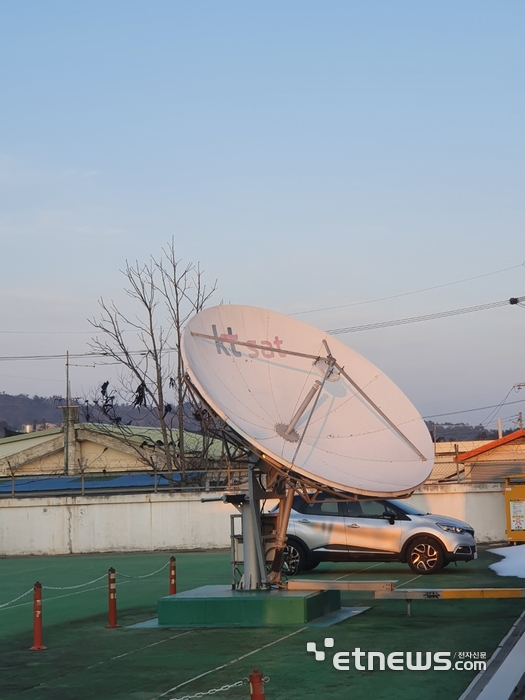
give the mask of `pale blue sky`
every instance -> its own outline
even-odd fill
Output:
[[[0,177],[1,287],[0,330],[25,332],[0,335],[1,356],[84,350],[89,336],[57,333],[89,330],[85,318],[97,314],[97,297],[124,300],[119,272],[126,259],[144,260],[174,236],[181,259],[200,263],[211,279],[219,278],[218,300],[257,305],[291,313],[390,296],[517,266],[524,261],[524,6],[522,2],[316,2],[160,1],[40,2],[28,0],[0,5]],[[381,366],[426,415],[499,403],[514,383],[525,381],[523,356],[525,309],[505,308],[414,325],[338,336]],[[516,268],[476,280],[388,301],[304,315],[299,318],[326,329],[437,312],[525,295],[525,268]],[[1,362],[0,391],[46,395],[63,392],[63,363]],[[73,392],[79,394],[106,377],[107,369],[74,369]],[[476,423],[490,411],[458,416]],[[500,414],[510,418],[521,407],[514,405]]]

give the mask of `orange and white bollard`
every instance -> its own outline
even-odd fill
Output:
[[[116,574],[114,569],[110,568],[108,571],[108,623],[107,628],[118,628],[117,619],[116,587]]]
[[[43,644],[42,604],[42,587],[41,583],[37,582],[34,585],[34,596],[33,619],[33,645],[29,650],[43,650],[48,649]]]
[[[250,700],[265,700],[265,696],[263,682],[263,675],[255,668],[253,672],[249,675],[250,691]]]
[[[176,558],[173,556],[170,557],[169,574],[170,579],[169,582],[169,595],[175,595],[177,591],[176,580]]]

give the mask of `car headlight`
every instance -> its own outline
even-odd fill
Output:
[[[440,522],[436,523],[440,528],[447,532],[453,532],[457,534],[461,534],[465,533],[465,529],[458,526],[456,526],[444,523],[438,523]]]

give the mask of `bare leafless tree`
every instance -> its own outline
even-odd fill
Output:
[[[137,410],[147,412],[161,431],[160,457],[170,478],[176,469],[185,480],[186,470],[184,431],[184,411],[188,398],[181,352],[181,340],[183,328],[188,319],[203,308],[216,289],[216,280],[209,286],[205,285],[199,264],[184,263],[177,257],[173,239],[162,251],[160,258],[151,257],[146,264],[127,263],[122,272],[126,280],[125,291],[134,303],[133,313],[125,313],[117,304],[100,299],[101,316],[90,321],[98,333],[90,345],[92,351],[103,356],[106,363],[118,364],[118,388],[110,390],[107,383],[103,384],[97,398],[91,400],[91,409],[103,414],[109,423],[119,427],[124,439],[130,432],[116,410],[116,404],[132,406]]]

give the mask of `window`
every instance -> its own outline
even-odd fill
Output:
[[[349,517],[361,517],[362,515],[361,503],[358,501],[348,501],[347,504],[347,513]]]
[[[341,515],[340,506],[339,502],[330,500],[324,500],[322,501],[317,501],[311,504],[308,504],[306,508],[301,511],[306,515],[325,515],[337,516]]]
[[[363,513],[362,517],[375,518],[382,518],[386,508],[384,503],[380,501],[361,501],[362,514]]]

